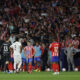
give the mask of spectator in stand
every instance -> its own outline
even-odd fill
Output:
[[[12,33],[9,39],[12,45],[15,41],[15,35]]]

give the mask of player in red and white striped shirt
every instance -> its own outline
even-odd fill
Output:
[[[76,36],[75,38],[72,42],[73,47],[77,49],[79,45],[79,41]]]
[[[65,42],[65,48],[69,47],[69,43],[70,45],[72,43],[72,39],[68,36],[67,35]]]
[[[51,60],[53,64],[54,75],[55,74],[59,74],[59,64],[58,66],[59,58],[59,43],[55,41],[54,42],[50,44],[49,49],[51,52],[52,50],[51,57],[52,59]]]
[[[29,41],[28,40],[27,45],[24,49],[24,55],[26,56],[26,57],[28,65],[28,72],[31,73],[32,73],[32,59],[34,55],[35,51],[35,50]],[[25,54],[25,50],[26,51],[26,55]]]

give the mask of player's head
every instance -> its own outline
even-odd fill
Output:
[[[16,37],[16,41],[20,40],[18,39],[20,38]]]
[[[27,41],[27,45],[30,46],[31,44],[31,42],[29,41]]]
[[[54,36],[53,41],[53,42],[57,41],[57,40]]]
[[[39,44],[39,42],[36,42],[36,46],[40,45]]]
[[[45,48],[47,46],[43,43],[42,42],[42,47]]]
[[[14,35],[12,32],[11,36],[13,37]]]
[[[6,36],[5,41],[8,42],[9,40],[8,36],[7,38]]]

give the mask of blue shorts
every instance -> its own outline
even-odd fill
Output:
[[[34,57],[34,61],[39,62],[41,61],[40,57]]]
[[[28,60],[27,58],[27,63],[30,63],[31,62],[32,64],[33,58],[29,58]]]
[[[10,61],[13,62],[15,60],[12,58],[10,58]]]
[[[58,56],[55,56],[51,57],[51,62],[59,62],[59,57]]]
[[[25,63],[26,62],[26,58],[22,58],[22,62]]]

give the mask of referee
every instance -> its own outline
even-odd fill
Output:
[[[7,37],[1,47],[2,57],[2,61],[3,65],[2,63],[3,70],[4,72],[8,71],[8,66],[10,58],[10,50],[9,52],[10,43],[8,38]]]

